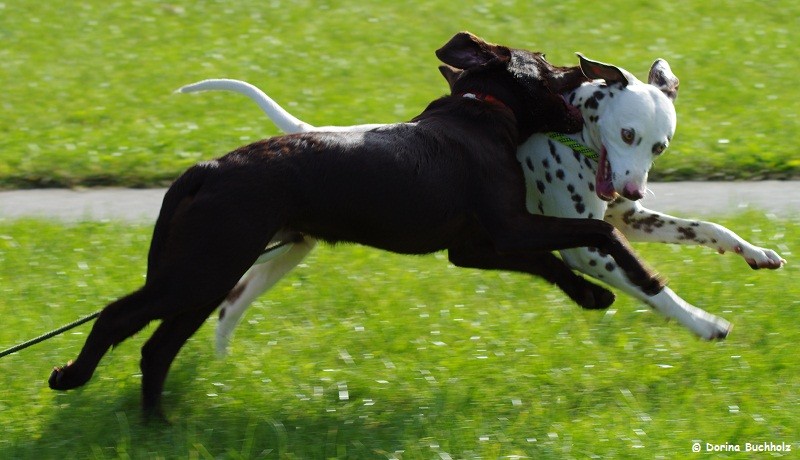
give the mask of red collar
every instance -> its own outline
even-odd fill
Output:
[[[511,110],[507,105],[497,98],[491,95],[475,92],[465,92],[457,94],[457,96],[484,101]]]

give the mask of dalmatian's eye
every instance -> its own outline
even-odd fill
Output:
[[[652,152],[654,155],[658,155],[662,154],[665,150],[667,146],[663,143],[658,143],[653,145]]]
[[[629,129],[623,128],[621,131],[621,137],[623,141],[627,144],[632,144],[635,138],[635,130],[633,129]]]

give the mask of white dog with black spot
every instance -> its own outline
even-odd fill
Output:
[[[646,209],[638,202],[646,194],[648,173],[655,158],[666,150],[675,132],[677,119],[674,104],[678,89],[678,81],[666,61],[659,59],[651,67],[647,84],[623,69],[579,56],[581,68],[590,80],[564,97],[582,111],[585,123],[582,132],[568,136],[556,133],[534,135],[518,149],[518,158],[524,170],[528,189],[527,208],[532,213],[562,217],[603,219],[615,226],[631,241],[705,245],[722,253],[730,251],[741,255],[752,268],[779,269],[785,262],[775,251],[754,246],[726,228],[714,223],[682,219]],[[673,318],[703,339],[725,338],[732,327],[729,322],[691,305],[667,287],[654,296],[648,295],[629,282],[612,258],[591,248],[579,248],[561,251],[562,258],[574,269],[619,289],[641,300],[668,318]],[[242,279],[220,308],[220,322],[217,329],[217,351],[225,354],[232,333],[249,304],[298,264],[313,249],[315,242],[306,238],[300,243],[288,242],[266,253]],[[177,91],[185,93],[210,90],[227,90],[241,93],[253,99],[281,130],[287,133],[314,131],[358,131],[376,127],[371,125],[313,127],[291,115],[255,86],[238,80],[215,79],[206,80],[182,87]],[[615,299],[611,296],[594,307],[608,307]],[[442,73],[449,79],[448,70],[443,68]]]
[[[752,268],[779,269],[785,262],[775,251],[754,246],[726,228],[714,223],[681,219],[644,208],[639,201],[646,193],[648,172],[655,159],[666,150],[675,132],[677,119],[674,104],[678,89],[678,81],[665,60],[656,60],[650,70],[647,84],[623,69],[580,57],[582,69],[591,80],[566,96],[570,102],[581,109],[585,123],[582,131],[574,135],[534,135],[518,149],[518,157],[523,167],[528,185],[527,205],[529,212],[562,217],[601,218],[614,225],[631,241],[705,245],[722,253],[730,251],[741,255]],[[675,319],[703,338],[724,338],[732,327],[729,323],[689,304],[667,287],[655,296],[648,296],[625,279],[612,259],[589,247],[560,251],[564,260],[573,268],[638,298],[666,316]],[[597,160],[589,159],[596,153]]]

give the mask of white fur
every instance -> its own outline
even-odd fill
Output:
[[[281,248],[282,254],[273,257],[267,261],[253,266],[244,276],[232,291],[238,294],[235,298],[226,299],[220,306],[220,318],[216,332],[216,350],[219,355],[225,355],[233,332],[240,321],[247,307],[261,294],[269,289],[290,271],[300,263],[316,244],[315,240],[306,238],[298,243],[291,243]]]
[[[619,198],[611,208],[592,191],[596,164],[587,165],[583,158],[575,158],[570,148],[555,144],[561,164],[551,156],[548,138],[542,135],[534,135],[518,149],[518,157],[525,172],[528,189],[527,205],[530,212],[563,217],[581,217],[602,218],[614,225],[632,241],[657,241],[669,243],[702,244],[713,247],[721,252],[730,251],[737,253],[759,268],[779,268],[785,262],[773,251],[753,246],[728,229],[713,223],[689,221],[647,210],[638,202]],[[645,191],[648,171],[654,159],[652,145],[658,142],[669,143],[675,131],[676,117],[673,103],[659,88],[639,81],[623,70],[630,83],[625,89],[599,101],[597,110],[598,122],[589,121],[590,114],[584,109],[585,126],[582,133],[571,136],[598,151],[605,146],[614,176],[614,190],[621,191],[627,187]],[[649,296],[630,283],[620,269],[607,270],[607,264],[614,264],[613,259],[585,248],[561,251],[563,259],[574,269],[607,283],[645,302],[665,316],[676,320],[697,335],[707,339],[724,337],[731,328],[730,323],[689,304],[667,287],[655,296]],[[315,240],[307,240],[284,247],[286,252],[250,269],[234,290],[242,292],[238,297],[221,305],[222,316],[217,331],[217,349],[220,354],[225,354],[233,330],[249,304],[301,261],[315,245]],[[279,128],[287,133],[318,131],[358,131],[375,128],[383,125],[371,125],[314,127],[295,118],[252,84],[236,80],[207,80],[180,88],[180,93],[218,89],[238,92],[252,98]],[[676,223],[646,231],[635,223],[653,215]],[[576,98],[585,100],[601,89],[603,81],[594,81],[577,89]],[[629,146],[619,138],[622,127],[634,129],[641,142]],[[544,181],[543,160],[550,164],[551,181],[546,184],[544,193],[539,192],[537,181]],[[689,225],[698,236],[688,240],[678,229]],[[670,72],[666,61],[657,61],[652,69]],[[576,194],[582,200],[584,212],[578,212],[575,199]],[[559,168],[563,171],[564,180],[553,178]],[[533,172],[527,164],[534,164]]]

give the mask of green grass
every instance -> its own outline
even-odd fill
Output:
[[[252,102],[233,94],[177,95],[171,93],[181,85],[209,77],[241,78],[258,85],[303,119],[319,125],[401,121],[410,118],[446,90],[433,53],[457,31],[467,29],[491,41],[546,52],[553,63],[576,64],[575,51],[625,67],[643,79],[655,57],[667,58],[682,82],[678,100],[679,128],[671,148],[652,172],[655,179],[713,178],[717,179],[800,178],[800,162],[790,141],[800,129],[795,101],[800,100],[800,88],[795,81],[800,67],[794,48],[800,40],[800,4],[793,1],[705,1],[670,2],[609,0],[604,2],[552,1],[489,1],[474,7],[461,2],[429,1],[416,5],[393,1],[263,2],[251,0],[224,2],[87,1],[78,3],[19,0],[0,3],[0,81],[3,85],[0,115],[0,188],[110,185],[149,186],[166,184],[195,161],[215,157],[249,141],[277,133]]]
[[[140,422],[138,352],[153,326],[108,353],[87,387],[67,393],[50,392],[45,381],[52,366],[75,357],[86,337],[87,326],[0,360],[0,458],[405,458],[686,458],[693,443],[785,442],[800,450],[800,383],[797,378],[800,311],[798,269],[794,261],[800,239],[800,221],[752,214],[718,220],[755,243],[777,249],[791,264],[777,272],[753,271],[738,257],[700,248],[639,244],[646,259],[671,279],[671,286],[686,299],[733,322],[737,326],[726,342],[705,343],[624,296],[608,311],[581,311],[553,288],[523,275],[455,269],[441,253],[424,257],[398,256],[357,246],[319,247],[305,262],[251,308],[233,340],[232,357],[216,360],[213,350],[213,318],[191,339],[172,366],[164,398],[173,425],[146,425]],[[38,221],[0,222],[0,309],[3,313],[0,348],[4,348],[76,319],[141,284],[150,228],[106,223],[57,224]]]

